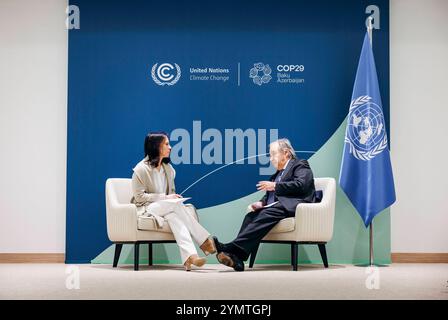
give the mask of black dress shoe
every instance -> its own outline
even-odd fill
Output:
[[[220,252],[217,256],[217,258],[220,263],[232,268],[236,271],[244,271],[244,264],[242,260],[240,259],[235,255],[231,253],[224,252]]]
[[[223,251],[224,251],[224,244],[223,244],[219,242],[217,237],[215,236],[212,237],[213,240],[218,254]]]

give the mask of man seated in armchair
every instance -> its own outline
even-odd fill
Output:
[[[267,192],[260,201],[256,202],[251,205],[253,211],[248,213],[245,217],[237,237],[229,243],[220,243],[217,237],[213,237],[217,251],[217,258],[220,263],[232,268],[236,271],[244,271],[244,261],[248,259],[252,251],[257,248],[260,242],[267,233],[281,220],[288,217],[294,217],[297,205],[301,203],[311,203],[316,202],[316,194],[313,175],[312,171],[307,161],[296,157],[293,147],[288,139],[280,139],[271,143],[269,147],[270,156],[270,160],[272,164],[277,170],[275,174],[271,176],[269,181],[259,181],[256,188]]]

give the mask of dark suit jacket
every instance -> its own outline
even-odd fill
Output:
[[[296,208],[299,203],[311,203],[316,202],[316,195],[313,174],[308,162],[306,160],[298,159],[291,159],[284,171],[280,181],[276,183],[275,194],[276,198],[285,209],[287,211],[291,214],[295,212]],[[278,170],[275,174],[270,177],[270,181],[274,181],[279,172]],[[261,200],[265,205],[267,200],[267,192]]]

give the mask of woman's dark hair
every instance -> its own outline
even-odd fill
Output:
[[[168,137],[167,133],[163,132],[152,132],[145,137],[144,148],[145,157],[148,155],[149,163],[152,167],[156,167],[159,163],[160,159],[160,148],[162,144]],[[166,164],[170,162],[170,158],[163,158],[161,162]]]

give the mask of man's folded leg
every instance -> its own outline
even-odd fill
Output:
[[[285,209],[279,204],[268,208],[262,209],[251,222],[247,224],[245,228],[241,230],[236,239],[229,243],[224,245],[226,249],[237,256],[244,261],[248,259],[252,251],[257,247],[264,236],[281,220],[289,216]]]
[[[246,216],[244,223],[236,239],[229,243],[223,244],[218,241],[216,237],[214,237],[218,250],[217,258],[220,263],[233,268],[237,271],[244,271],[244,261],[248,259],[251,253],[260,242],[263,237],[282,219],[288,216],[288,214],[280,204],[278,204],[271,207],[263,209],[255,215]]]

